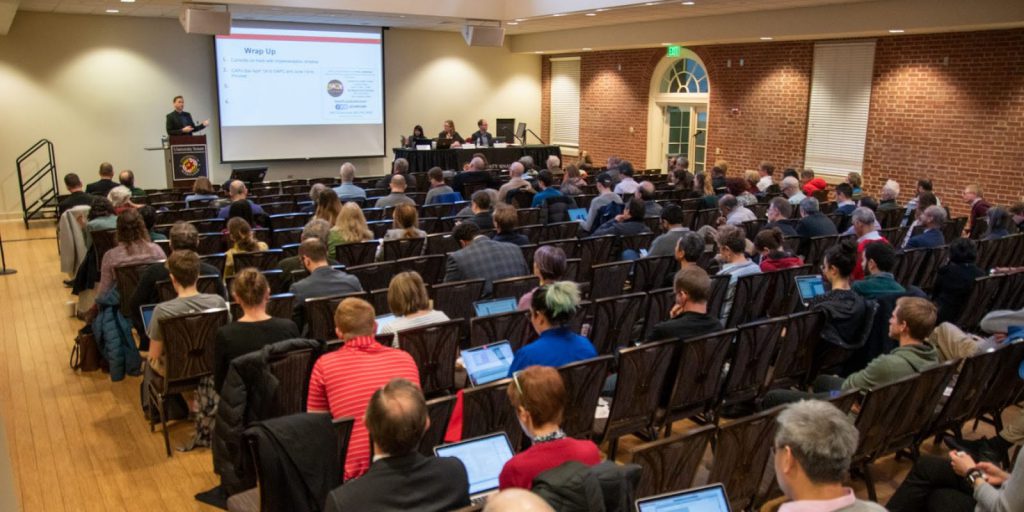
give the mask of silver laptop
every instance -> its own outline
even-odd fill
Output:
[[[517,299],[510,297],[478,301],[473,303],[476,316],[486,316],[510,312],[516,310],[518,306]]]
[[[799,295],[803,305],[806,307],[811,299],[826,293],[824,282],[822,276],[817,274],[811,275],[796,276],[795,279]]]
[[[510,343],[506,340],[461,351],[461,356],[468,376],[472,385],[477,386],[489,383],[507,377],[514,358]]]
[[[513,452],[507,435],[502,432],[482,436],[445,445],[434,447],[434,454],[438,457],[454,457],[460,460],[466,468],[469,484],[469,494],[474,505],[486,501],[486,497],[498,491],[500,473],[506,462],[513,457]]]
[[[719,483],[702,487],[664,494],[641,499],[636,501],[636,511],[641,512],[731,512],[731,508],[723,486]]]

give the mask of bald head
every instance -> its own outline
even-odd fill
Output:
[[[406,189],[407,185],[405,177],[400,174],[396,174],[391,176],[390,183],[390,188],[392,192],[403,193]]]
[[[414,451],[429,424],[426,404],[422,393],[416,385],[404,379],[396,378],[374,393],[369,402],[365,415],[365,423],[372,437],[376,453],[397,456],[405,455]]]
[[[484,508],[484,512],[554,512],[554,509],[543,499],[531,492],[520,488],[510,488],[489,497]]]
[[[350,162],[346,162],[341,165],[340,170],[340,176],[343,183],[351,183],[354,179],[356,170],[354,165]]]
[[[483,159],[479,157],[475,157],[470,161],[470,166],[471,170],[481,171],[485,169],[486,165]]]
[[[229,188],[229,195],[232,201],[244,199],[247,197],[247,189],[245,185],[241,180],[235,180],[230,183]]]
[[[513,178],[521,178],[525,171],[524,166],[518,162],[514,162],[508,168],[510,176]]]
[[[559,170],[561,165],[560,159],[556,155],[552,155],[547,158],[546,165],[547,169],[553,171]]]

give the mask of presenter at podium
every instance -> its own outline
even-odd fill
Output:
[[[173,102],[174,110],[166,115],[166,130],[168,135],[192,135],[208,126],[209,120],[205,120],[201,123],[194,122],[190,113],[184,111],[184,99],[181,95],[174,97]]]

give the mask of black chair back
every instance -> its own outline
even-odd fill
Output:
[[[467,439],[497,432],[505,432],[515,452],[522,446],[524,437],[516,413],[508,399],[507,387],[513,380],[507,378],[482,386],[464,389],[463,398],[463,419],[462,438]]]
[[[641,311],[646,299],[645,294],[639,293],[604,298],[593,301],[590,307],[591,328],[589,336],[598,354],[612,354],[616,348],[628,346],[636,337],[634,327],[640,324],[639,320],[643,317]]]
[[[729,500],[733,510],[746,510],[751,509],[757,496],[769,459],[776,428],[775,418],[784,406],[780,406],[729,423],[719,428],[714,445],[714,457],[709,476],[708,482],[721,482],[728,490]]]
[[[643,430],[653,431],[661,391],[677,341],[670,340],[660,342],[648,343],[638,346],[626,348],[619,352],[619,362],[618,377],[608,417],[604,422],[603,428],[599,427],[596,441],[610,440],[608,458],[614,458],[619,437]]]
[[[716,430],[715,425],[705,425],[674,436],[641,444],[629,449],[629,462],[640,465],[643,469],[639,485],[635,490],[637,499],[692,487],[706,449],[709,443],[714,437]]]
[[[388,288],[391,279],[397,272],[397,264],[393,261],[384,261],[382,262],[351,266],[346,266],[346,272],[356,277],[364,290],[371,290],[384,289]]]
[[[398,335],[399,348],[411,354],[419,371],[421,388],[426,396],[446,394],[454,389],[455,363],[458,356],[460,335],[463,319],[458,319],[409,330],[401,331]]]
[[[383,243],[383,255],[382,260],[387,261],[391,261],[406,258],[418,257],[424,252],[426,238],[405,238],[394,240],[385,240]]]
[[[434,455],[433,448],[444,443],[444,437],[447,431],[453,411],[455,407],[457,399],[457,395],[450,395],[432,399],[427,401],[427,412],[430,420],[430,424],[419,444],[419,451],[423,456],[431,457]]]
[[[730,275],[711,275],[711,290],[707,308],[707,313],[714,317],[720,318],[723,306],[728,293],[728,289],[731,277]]]
[[[595,300],[615,296],[622,294],[631,269],[633,265],[633,261],[620,261],[609,263],[600,264],[592,266],[592,275],[590,292],[589,296],[591,300]]]
[[[613,357],[606,355],[573,363],[563,366],[558,369],[564,383],[568,399],[566,407],[564,411],[562,425],[563,431],[569,436],[579,438],[589,438],[593,433],[594,419],[600,393],[609,370],[613,361]]]
[[[142,272],[151,265],[155,263],[161,263],[158,261],[141,263],[119,266],[115,268],[117,290],[120,297],[120,302],[119,306],[121,315],[128,319],[135,318],[139,311],[133,311],[131,298],[139,284]]]
[[[535,338],[534,330],[531,324],[528,311],[513,311],[499,314],[471,318],[469,331],[470,347],[476,347],[504,340],[509,341],[513,352],[525,345]]]
[[[270,249],[265,251],[243,252],[238,252],[233,255],[234,263],[234,268],[236,272],[245,268],[255,268],[260,271],[276,269],[280,260],[284,258],[282,249]]]
[[[535,288],[539,286],[539,279],[535,276],[532,275],[528,276],[515,277],[496,280],[492,282],[492,297],[499,298],[512,297],[518,299]]]
[[[675,304],[675,293],[672,287],[652,290],[647,293],[646,314],[644,321],[644,328],[642,339],[646,340],[655,341],[650,339],[653,328],[658,324],[669,319],[672,306]]]
[[[379,244],[378,240],[372,240],[364,242],[349,243],[338,245],[335,249],[335,256],[337,261],[347,267],[353,266],[370,264],[374,262]]]
[[[770,368],[774,360],[781,335],[788,321],[788,317],[779,317],[746,324],[739,326],[730,361],[728,374],[723,385],[721,406],[747,402],[759,397],[766,387]]]
[[[687,339],[677,345],[672,360],[662,393],[661,405],[666,432],[670,431],[671,423],[678,420],[702,416],[709,420],[714,419],[712,414],[717,408],[723,381],[725,376],[723,370],[737,332],[736,328]]]
[[[446,282],[432,286],[429,290],[435,309],[443,311],[450,318],[472,318],[475,314],[473,302],[479,300],[483,292],[485,283],[484,279],[475,279],[462,281]]]

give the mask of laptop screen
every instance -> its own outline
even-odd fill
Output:
[[[467,374],[474,386],[483,385],[507,377],[514,358],[510,343],[506,341],[503,341],[462,351],[461,354]]]
[[[820,275],[807,275],[805,276],[798,276],[795,278],[799,294],[803,303],[806,303],[815,297],[825,294],[826,292],[823,279]]]
[[[568,210],[568,214],[571,220],[576,221],[586,221],[588,212],[588,210],[583,208],[576,208]]]
[[[392,314],[379,315],[381,316],[376,317],[377,327],[376,334],[382,334],[384,327],[396,319],[396,316]]]
[[[439,457],[454,457],[459,459],[466,468],[469,482],[469,495],[473,496],[498,489],[498,479],[501,471],[505,464],[513,455],[506,433],[497,433],[434,448],[435,455]]]
[[[149,328],[152,318],[153,314],[156,304],[149,304],[140,306],[140,313],[146,332],[149,332]]]
[[[477,316],[487,316],[514,311],[518,308],[517,299],[510,297],[474,302],[475,311]]]
[[[642,512],[730,512],[731,508],[726,497],[724,487],[719,484],[637,500],[637,511]]]

